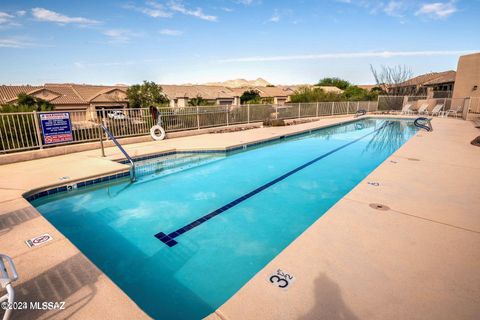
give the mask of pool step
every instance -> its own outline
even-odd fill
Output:
[[[148,176],[159,177],[186,170],[219,160],[226,156],[223,154],[199,154],[193,153],[191,154],[181,154],[171,155],[164,157],[145,160],[136,162],[137,170],[137,174],[139,177],[144,176]]]

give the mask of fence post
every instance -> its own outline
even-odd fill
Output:
[[[102,108],[102,122],[105,127],[110,130],[110,128],[108,128],[107,123],[106,115],[105,110],[106,109]],[[108,140],[108,136],[106,132],[104,132],[106,140]]]
[[[319,102],[317,102],[316,105],[316,117],[320,116],[319,115]]]
[[[367,111],[370,112],[370,99],[367,104]]]
[[[278,105],[275,105],[275,117],[278,121]]]
[[[360,110],[359,109],[360,103],[361,102],[357,101],[357,107],[356,111]]]
[[[101,151],[102,157],[105,157],[106,156],[105,153],[103,139],[102,131],[103,131],[100,125],[98,127],[99,134],[99,138],[101,147]]]
[[[331,116],[332,115],[333,117],[334,111],[334,102],[332,102]]]
[[[41,130],[39,124],[37,113],[36,111],[33,111],[34,121],[36,133],[37,141],[40,149],[43,149],[43,145],[41,135]]]
[[[471,102],[472,98],[470,97],[468,98],[464,98],[463,109],[462,114],[462,118],[465,120],[467,120],[469,111],[471,106]],[[468,101],[468,106],[465,105],[467,104],[466,102]]]
[[[349,101],[347,101],[347,111],[346,113],[348,116],[349,112]]]
[[[226,125],[229,126],[229,108],[230,107],[226,106]]]
[[[199,112],[199,106],[197,106],[196,109],[196,115],[197,123],[197,127],[198,131],[200,129],[200,125]]]
[[[301,103],[299,103],[298,106],[298,118],[302,117],[301,116]]]
[[[251,105],[247,104],[247,123],[250,123],[250,106]]]

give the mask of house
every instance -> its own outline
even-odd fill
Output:
[[[220,86],[194,85],[160,85],[164,94],[170,101],[170,106],[179,108],[188,106],[189,100],[198,97],[205,99],[209,104],[216,105],[240,105],[240,100],[238,94],[234,91],[226,87]]]
[[[32,86],[28,85],[18,86],[8,86],[4,85],[0,86],[0,104],[15,103],[17,99],[18,94],[24,93],[49,102],[54,106],[55,110],[69,110],[88,111],[95,112],[103,108],[123,108],[128,106],[128,101],[126,97],[127,86],[106,86],[70,84],[50,84],[48,83],[41,86]]]
[[[424,96],[430,98],[444,98],[451,97],[455,82],[456,72],[452,70],[449,71],[428,73],[410,79],[401,83],[391,86],[388,90],[390,95],[409,96]]]
[[[464,55],[459,58],[457,69],[457,76],[455,80],[455,85],[453,91],[453,98],[462,98],[466,97],[473,98],[477,104],[480,99],[480,53],[476,53],[474,54]]]

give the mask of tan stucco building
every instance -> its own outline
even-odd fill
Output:
[[[480,53],[473,54],[465,55],[459,58],[457,69],[457,75],[454,88],[453,94],[453,98],[462,98],[471,97],[480,98]]]

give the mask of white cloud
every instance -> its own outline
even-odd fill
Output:
[[[20,48],[24,47],[23,43],[22,42],[15,39],[5,38],[0,38],[0,47],[5,48]]]
[[[177,0],[173,0],[175,1],[170,1],[168,5],[171,10],[182,14],[196,17],[203,20],[210,21],[217,21],[217,17],[212,15],[208,15],[204,13],[202,8],[197,8],[193,10],[192,9],[188,9],[184,6],[182,2]]]
[[[5,12],[1,12],[0,10],[0,24],[2,24],[9,23],[14,17],[14,16],[9,14]]]
[[[1,12],[0,10],[0,29],[19,26],[21,24],[14,20],[19,16],[17,16],[4,12]]]
[[[48,22],[53,22],[61,24],[71,24],[88,25],[97,24],[100,22],[98,21],[82,17],[70,17],[50,10],[42,8],[32,8],[32,15],[38,20]]]
[[[361,58],[383,58],[400,57],[423,56],[454,56],[477,52],[473,50],[471,51],[393,51],[371,52],[361,52],[339,53],[312,54],[306,55],[297,55],[275,56],[267,56],[245,57],[226,59],[221,60],[218,62],[256,62],[279,61],[306,60],[338,59]]]
[[[36,46],[35,44],[31,42],[28,38],[16,37],[11,37],[7,38],[0,38],[0,48],[23,48],[27,47]]]
[[[245,5],[250,5],[254,3],[254,0],[238,0],[234,2]]]
[[[26,13],[26,11],[24,10],[20,10],[16,12],[16,15],[20,17],[25,15]]]
[[[268,21],[271,22],[275,23],[280,21],[281,17],[278,11],[276,9],[273,14]]]
[[[443,2],[445,3],[439,2],[433,3],[423,4],[420,8],[416,13],[416,15],[424,15],[433,18],[446,18],[454,13],[458,11],[458,10],[453,0],[449,2]]]
[[[396,17],[401,17],[403,16],[403,12],[405,8],[405,4],[401,1],[398,1],[392,0],[388,2],[383,9],[384,12],[388,15]]]
[[[110,38],[112,43],[123,43],[128,42],[131,38],[140,36],[140,34],[138,33],[132,32],[131,30],[127,29],[110,29],[105,31],[102,33]]]
[[[144,8],[143,6],[125,5],[124,8],[133,10],[144,14],[154,18],[168,18],[172,16],[172,13],[167,11],[165,7],[163,5],[156,2],[152,0],[148,1],[146,1],[146,5]]]
[[[183,31],[179,30],[169,29],[163,29],[159,31],[160,34],[170,36],[179,36],[183,34]]]

